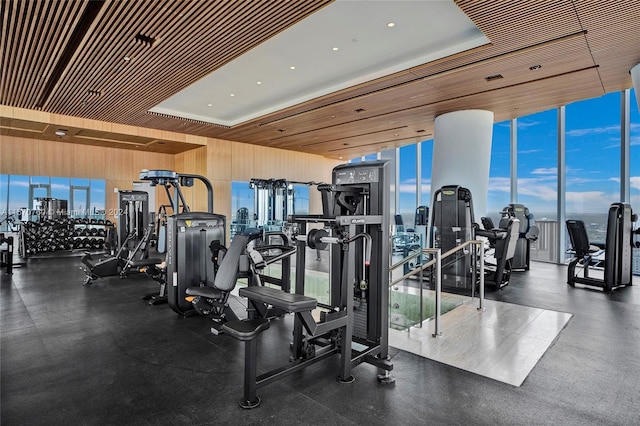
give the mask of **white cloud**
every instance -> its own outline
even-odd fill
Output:
[[[531,150],[526,150],[518,151],[518,154],[529,154],[541,152],[544,151],[541,149],[529,149]]]
[[[416,193],[416,185],[417,179],[413,178],[409,178],[402,181],[399,186],[399,193]],[[431,187],[431,180],[423,178],[421,182],[422,188],[422,192],[429,192]]]
[[[499,192],[510,193],[510,177],[490,177],[488,187],[488,191]]]
[[[587,135],[593,135],[609,133],[620,132],[620,125],[614,125],[612,126],[601,127],[595,128],[575,129],[567,131],[566,135],[570,137],[581,137]]]
[[[557,175],[557,167],[553,167],[549,168],[540,168],[534,169],[531,173],[531,174],[538,175]]]
[[[587,191],[583,192],[566,192],[565,196],[566,202],[566,212],[606,212],[611,204],[619,201],[617,194],[610,194],[599,191]]]
[[[634,176],[630,177],[630,187],[634,189],[640,190],[640,176]]]
[[[543,122],[539,121],[528,121],[524,119],[518,119],[517,123],[518,129],[526,128],[535,126],[540,124],[544,124]]]

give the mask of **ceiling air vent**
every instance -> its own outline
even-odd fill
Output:
[[[153,45],[156,41],[156,39],[150,36],[140,33],[138,33],[135,37],[136,41],[140,43],[149,47],[152,47]]]
[[[487,81],[492,81],[501,79],[504,77],[500,74],[495,74],[485,77],[486,82]]]

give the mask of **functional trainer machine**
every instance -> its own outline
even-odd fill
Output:
[[[333,185],[319,185],[323,198],[323,215],[293,216],[289,219],[298,225],[300,234],[296,236],[296,294],[269,287],[253,286],[240,289],[239,294],[249,299],[248,319],[228,322],[222,326],[225,333],[245,343],[245,367],[244,396],[240,403],[243,408],[255,408],[260,402],[255,390],[334,354],[340,355],[338,381],[348,383],[354,380],[350,369],[364,361],[381,369],[377,380],[382,383],[393,383],[395,379],[388,374],[393,368],[388,356],[388,331],[389,203],[389,165],[387,161],[372,161],[338,166],[333,171]],[[266,305],[294,314],[294,325],[289,364],[257,377],[257,335],[270,327],[269,319],[259,314]],[[304,295],[305,275],[305,247],[316,249],[331,245],[330,305],[323,305],[313,298]],[[323,229],[307,230],[307,224],[323,224]],[[319,321],[311,312],[320,307]]]
[[[568,268],[568,284],[572,286],[578,284],[592,288],[598,288],[608,292],[620,287],[632,285],[632,275],[631,271],[633,246],[632,239],[633,230],[632,223],[637,221],[637,215],[633,214],[631,205],[623,203],[613,203],[610,207],[608,215],[606,238],[604,249],[604,278],[600,279],[589,276],[590,267],[598,263],[596,256],[602,252],[602,248],[591,245],[588,236],[583,220],[567,220],[566,224],[575,258],[570,261]],[[576,268],[578,264],[582,265],[583,276],[576,275]]]
[[[211,248],[224,246],[226,220],[225,216],[213,213],[213,190],[210,181],[201,175],[181,174],[166,170],[143,170],[140,174],[140,180],[149,181],[152,186],[163,185],[174,214],[167,217],[166,256],[166,269],[167,301],[172,310],[182,315],[190,315],[195,313],[193,306],[186,298],[186,290],[190,287],[213,285],[218,261],[211,261],[211,257],[217,257],[217,254],[211,252]],[[194,186],[194,180],[198,180],[204,184],[207,190],[207,212],[191,212],[180,188]]]

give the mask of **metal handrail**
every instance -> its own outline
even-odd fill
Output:
[[[434,337],[441,335],[440,327],[441,305],[441,269],[442,259],[446,258],[467,247],[473,245],[474,250],[473,257],[475,259],[480,258],[480,289],[478,310],[484,310],[484,257],[477,254],[482,252],[484,242],[477,240],[469,240],[453,248],[442,254],[440,248],[425,248],[403,259],[395,264],[390,266],[389,271],[390,275],[394,270],[408,262],[410,260],[423,254],[434,254],[435,258],[419,266],[395,280],[390,280],[389,288],[406,279],[419,273],[420,285],[420,328],[422,325],[423,316],[422,299],[423,294],[422,277],[422,273],[425,269],[434,265],[436,266],[436,301],[435,330],[433,334]]]

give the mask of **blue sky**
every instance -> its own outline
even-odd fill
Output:
[[[611,203],[620,201],[620,92],[615,92],[601,97],[574,103],[566,106],[566,191],[567,213],[601,213],[606,214]],[[555,215],[557,194],[557,110],[553,109],[518,118],[518,202],[525,204],[537,217]],[[509,202],[510,181],[509,146],[510,121],[494,124],[488,203],[489,213],[496,213]],[[633,89],[631,99],[631,200],[632,206],[640,207],[640,116]],[[400,187],[400,212],[412,212],[415,208],[415,146],[401,148]],[[433,141],[426,141],[422,143],[423,192],[430,191],[431,153]],[[424,196],[423,203],[428,203]]]

